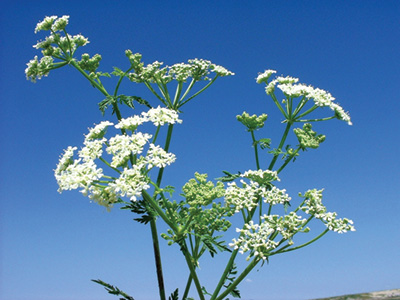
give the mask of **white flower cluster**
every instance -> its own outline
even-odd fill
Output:
[[[265,185],[273,181],[280,181],[276,171],[267,170],[263,170],[259,169],[261,170],[249,170],[245,172],[242,176],[242,177],[247,178],[260,184],[261,185]]]
[[[56,169],[61,171],[55,173],[56,179],[59,185],[59,192],[66,190],[70,190],[75,189],[82,188],[82,192],[87,192],[91,184],[103,176],[103,170],[96,165],[93,160],[85,161],[80,160],[82,159],[74,160],[70,165],[65,165],[66,160],[67,161],[70,154],[67,149],[66,154],[67,158],[63,157],[60,160],[60,164]],[[61,165],[64,164],[64,167]]]
[[[253,256],[266,260],[272,250],[274,250],[280,243],[273,240],[279,233],[283,238],[285,240],[289,240],[289,244],[293,244],[291,238],[298,232],[302,231],[307,232],[310,228],[303,228],[307,221],[307,220],[298,215],[294,212],[292,212],[285,216],[271,215],[264,215],[261,219],[261,224],[256,224],[252,221],[244,225],[243,229],[236,228],[236,231],[241,234],[238,239],[233,239],[229,246],[235,249],[241,249],[238,251],[242,254],[250,250],[250,255],[245,259],[249,260]]]
[[[131,169],[125,168],[119,178],[113,182],[109,183],[109,187],[111,191],[112,191],[116,194],[121,196],[125,196],[129,197],[131,201],[137,201],[137,196],[141,195],[142,190],[146,190],[150,188],[145,175],[143,175],[140,165],[133,165]]]
[[[134,155],[141,154],[145,145],[147,144],[149,140],[152,136],[149,134],[139,132],[131,135],[117,135],[109,139],[109,145],[106,150],[108,154],[112,154],[113,156],[111,164],[112,167],[119,167],[125,165],[129,159],[130,155]]]
[[[27,67],[25,70],[26,78],[31,81],[35,83],[37,79],[41,79],[44,76],[48,76],[54,61],[52,57],[48,56],[46,56],[42,57],[39,62],[37,55],[34,58],[27,63]]]
[[[234,75],[234,73],[221,66],[214,64],[207,60],[199,59],[192,59],[188,60],[188,63],[179,63],[169,66],[162,67],[163,63],[156,61],[145,66],[140,62],[141,56],[140,54],[134,54],[129,50],[127,50],[127,55],[135,66],[135,71],[128,75],[131,80],[135,82],[149,82],[153,83],[161,81],[165,84],[173,80],[180,82],[186,82],[188,78],[192,78],[196,81],[205,80],[212,80],[207,76],[213,72],[218,76],[227,76]]]
[[[268,80],[272,74],[273,74],[277,72],[274,70],[265,70],[264,73],[260,73],[256,79],[256,82],[260,84],[260,83],[265,82],[266,84]]]
[[[47,31],[47,30],[58,31],[62,31],[68,25],[69,17],[70,16],[65,15],[61,17],[55,16],[45,17],[44,20],[38,23],[35,29],[35,33],[42,30]]]
[[[278,204],[284,204],[292,199],[286,194],[286,190],[281,190],[275,187],[274,186],[271,190],[268,184],[273,181],[279,180],[276,171],[264,170],[248,170],[240,177],[249,179],[251,183],[246,183],[242,178],[240,181],[242,187],[237,186],[235,182],[228,183],[228,187],[225,191],[225,200],[227,204],[234,207],[236,213],[240,211],[244,208],[251,210],[258,206],[258,202],[262,199],[266,203],[273,205]]]
[[[145,158],[148,168],[152,168],[154,166],[158,168],[163,168],[171,164],[176,160],[176,156],[174,154],[166,152],[166,151],[159,146],[155,146],[154,144],[149,144],[149,149]]]
[[[240,180],[242,187],[237,186],[235,182],[228,183],[228,187],[225,191],[225,201],[228,206],[233,206],[236,214],[242,210],[242,209],[246,208],[250,210],[258,206],[258,199],[260,192],[260,187],[258,183],[252,181],[248,185],[244,180]]]
[[[179,119],[179,116],[177,112],[173,110],[166,108],[161,108],[159,105],[157,108],[153,108],[151,109],[147,112],[142,113],[143,118],[144,122],[150,121],[151,122],[156,126],[162,126],[166,124],[166,123],[169,124],[182,123],[182,120]]]
[[[282,204],[288,203],[291,199],[288,194],[287,194],[285,189],[280,189],[274,186],[269,190],[264,189],[261,194],[262,197],[264,202],[271,205]]]
[[[308,100],[313,99],[315,105],[321,107],[328,107],[335,112],[335,117],[346,122],[350,125],[352,125],[350,117],[348,113],[338,104],[333,102],[335,99],[330,93],[324,90],[300,83],[296,83],[300,80],[297,78],[288,76],[286,77],[279,76],[277,77],[269,83],[268,82],[269,77],[277,71],[271,70],[267,70],[262,74],[257,77],[257,83],[265,82],[267,84],[266,89],[266,94],[271,95],[275,92],[275,87],[279,88],[287,97],[291,98],[304,97]]]
[[[269,239],[269,237],[273,234],[275,230],[270,226],[268,222],[264,222],[260,224],[256,224],[252,221],[248,222],[250,223],[245,224],[243,229],[236,228],[236,232],[240,233],[239,239],[233,239],[229,246],[235,249],[241,249],[238,251],[242,254],[246,252],[250,251],[250,255],[245,259],[248,260],[253,256],[257,256],[266,261],[268,255],[264,255],[278,246],[278,243]]]
[[[312,215],[316,218],[324,222],[328,229],[339,233],[343,233],[349,231],[356,231],[353,225],[353,221],[346,218],[340,219],[337,218],[337,213],[333,212],[327,212],[326,207],[322,203],[322,190],[312,189],[314,190],[309,190],[303,195],[299,194],[306,199],[300,209],[308,214]]]
[[[134,116],[123,120],[113,127],[132,130],[132,134],[118,134],[108,139],[105,136],[108,127],[114,124],[106,121],[94,126],[85,137],[84,145],[78,153],[79,158],[74,160],[73,156],[78,147],[68,147],[63,154],[55,171],[55,176],[59,186],[59,193],[64,190],[81,189],[82,193],[99,204],[109,208],[121,197],[128,197],[134,202],[143,190],[150,188],[147,174],[152,167],[163,168],[173,163],[176,159],[175,155],[167,152],[160,147],[149,142],[152,136],[149,134],[135,131],[139,124],[149,121],[159,125],[166,123],[181,123],[176,112],[166,109],[157,108],[138,116]],[[103,169],[99,168],[96,163],[97,158],[101,160],[118,172],[119,178],[103,175]],[[104,150],[113,157],[110,164],[102,157]],[[147,144],[148,148],[144,156],[138,156],[144,152]],[[124,169],[119,172],[119,168]]]
[[[85,136],[85,140],[89,141],[92,140],[97,139],[101,139],[105,134],[108,126],[110,126],[115,125],[111,122],[107,121],[102,121],[97,125],[89,130],[89,133]]]

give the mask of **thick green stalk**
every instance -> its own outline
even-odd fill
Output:
[[[156,220],[154,217],[150,222],[152,238],[153,242],[153,247],[155,260],[157,276],[159,289],[160,300],[166,300],[165,289],[164,284],[162,267],[160,250],[159,245],[157,229],[156,224]]]
[[[171,140],[171,138],[174,124],[169,124],[168,129],[166,140],[164,148],[165,151],[168,152]],[[157,179],[157,186],[160,186],[164,170],[164,168],[161,168],[159,171]]]

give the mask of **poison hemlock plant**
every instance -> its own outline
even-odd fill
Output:
[[[158,61],[145,65],[142,61],[142,54],[125,51],[128,60],[126,69],[115,68],[109,73],[98,71],[102,55],[82,53],[79,59],[76,55],[77,50],[90,42],[83,35],[69,35],[66,30],[70,16],[51,16],[38,23],[34,32],[46,31],[49,35],[33,47],[41,50],[43,56],[30,61],[25,71],[27,78],[34,82],[54,70],[68,65],[74,68],[82,75],[103,95],[98,107],[102,113],[110,107],[116,119],[112,121],[104,121],[89,129],[79,150],[77,146],[69,146],[61,156],[55,175],[60,191],[79,189],[81,193],[108,210],[117,205],[138,215],[135,220],[151,227],[160,300],[167,300],[159,246],[159,236],[170,245],[175,245],[188,267],[188,276],[182,296],[176,288],[169,296],[168,300],[189,299],[201,299],[222,300],[230,295],[240,298],[239,284],[257,265],[261,265],[275,255],[300,249],[316,241],[330,231],[341,233],[355,230],[352,221],[346,218],[338,218],[336,212],[328,212],[322,201],[324,190],[308,189],[293,200],[285,189],[278,187],[279,174],[305,150],[318,148],[325,139],[324,135],[315,133],[311,124],[336,119],[342,120],[351,125],[350,117],[328,92],[299,82],[297,78],[280,76],[269,80],[276,71],[267,70],[256,77],[256,83],[265,84],[266,95],[270,96],[284,118],[285,128],[281,139],[275,149],[270,138],[256,136],[267,120],[267,114],[254,115],[244,112],[236,118],[251,135],[256,168],[237,173],[222,171],[224,176],[216,180],[209,180],[207,174],[196,173],[180,190],[180,195],[175,193],[176,188],[162,184],[165,169],[176,160],[175,154],[169,152],[174,127],[182,123],[179,115],[185,105],[207,89],[219,78],[234,75],[231,71],[202,59],[194,59],[167,67]],[[220,278],[214,287],[203,287],[197,271],[200,260],[206,251],[216,260],[220,252],[230,252],[230,257],[221,273]],[[143,85],[154,95],[154,99],[148,101],[139,96],[118,94],[123,79]],[[92,280],[104,287],[108,293],[130,300],[135,299],[119,289],[101,280]],[[136,104],[145,106],[146,111],[122,117],[120,106],[124,105],[134,109]],[[105,87],[102,80],[115,76],[118,80],[111,94]],[[248,264],[239,271],[235,263],[238,254],[245,254]],[[321,232],[312,234],[311,228],[312,222],[322,222],[327,228]],[[224,235],[233,225],[238,235],[230,241],[225,241]],[[307,242],[295,244],[295,235],[311,234]],[[299,144],[293,147],[286,142],[291,131],[297,138]],[[166,232],[159,234],[156,221],[165,223],[168,227]],[[269,162],[260,160],[259,151],[266,151],[271,157]],[[151,132],[147,132],[146,122],[153,125]],[[240,218],[232,224],[232,217],[238,214]],[[285,98],[279,102],[277,92]]]

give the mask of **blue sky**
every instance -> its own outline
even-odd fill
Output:
[[[91,42],[83,51],[102,54],[101,71],[111,71],[113,66],[125,68],[129,65],[123,52],[127,49],[142,53],[146,64],[158,60],[170,65],[192,58],[205,58],[236,72],[235,76],[218,80],[209,90],[184,107],[183,124],[177,127],[171,149],[179,159],[166,172],[165,182],[179,187],[197,171],[209,173],[211,178],[219,177],[222,170],[244,171],[253,167],[253,155],[248,134],[234,118],[245,110],[252,114],[268,113],[269,119],[262,135],[278,139],[283,131],[280,117],[271,100],[254,80],[258,73],[273,68],[280,74],[299,77],[302,82],[328,90],[351,115],[354,126],[335,120],[314,125],[317,132],[326,134],[327,139],[318,150],[306,152],[281,175],[283,185],[293,195],[311,188],[325,188],[324,199],[328,209],[354,220],[357,231],[343,235],[331,233],[313,245],[284,255],[272,257],[269,264],[254,270],[240,287],[243,299],[266,300],[306,299],[377,290],[400,288],[399,179],[399,97],[400,3],[396,1],[61,1],[3,1],[0,5],[1,39],[1,98],[0,197],[1,201],[0,298],[6,300],[105,300],[114,298],[89,280],[99,278],[116,285],[140,300],[158,299],[149,228],[132,221],[130,213],[116,209],[109,213],[77,192],[58,193],[53,171],[63,150],[70,145],[80,145],[87,128],[111,116],[102,117],[96,106],[103,96],[72,68],[55,69],[49,76],[34,84],[25,79],[25,64],[39,52],[31,47],[45,35],[34,35],[35,24],[47,15],[70,15],[69,34],[83,33]],[[183,259],[176,248],[162,244],[167,290],[183,289],[187,275]],[[225,260],[217,261],[205,258],[200,274],[206,284],[213,285]],[[127,94],[146,95],[143,89],[126,80],[121,89]]]

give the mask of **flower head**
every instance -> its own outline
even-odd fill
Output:
[[[272,74],[276,73],[276,71],[274,70],[266,70],[262,73],[259,73],[258,77],[256,78],[256,82],[259,84],[263,82],[267,83],[268,81],[268,80]]]
[[[44,30],[46,31],[52,29],[53,24],[54,22],[57,18],[57,16],[49,16],[51,17],[46,16],[43,21],[39,22],[37,25],[35,29],[35,33],[37,33],[39,31]]]
[[[85,136],[85,140],[90,141],[90,140],[101,139],[103,138],[106,132],[108,126],[114,125],[114,124],[108,121],[103,121],[97,125],[93,128],[89,129],[89,133]]]
[[[153,123],[156,126],[162,126],[166,124],[166,123],[169,124],[182,123],[182,120],[179,119],[179,116],[177,112],[173,110],[166,108],[161,108],[159,105],[157,108],[153,108],[148,111],[149,112],[144,112],[142,113],[142,117],[145,121],[149,121]]]

